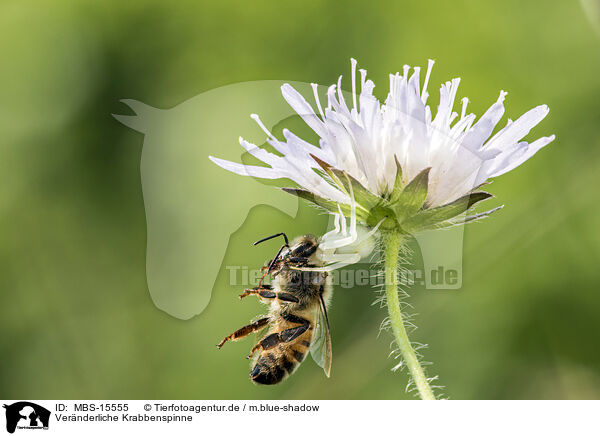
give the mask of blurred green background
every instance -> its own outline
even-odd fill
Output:
[[[424,65],[429,57],[437,61],[430,83],[430,105],[436,106],[439,82],[462,76],[459,95],[471,98],[470,110],[480,115],[497,97],[500,88],[509,92],[506,114],[513,119],[534,105],[547,103],[552,111],[530,137],[556,134],[558,139],[519,169],[497,180],[490,189],[506,207],[483,223],[466,228],[463,287],[460,291],[410,290],[418,327],[412,339],[430,344],[424,352],[430,375],[439,375],[445,396],[455,399],[600,399],[600,239],[598,189],[600,178],[600,39],[579,1],[427,2],[207,2],[190,1],[100,2],[5,0],[0,5],[0,165],[3,182],[0,187],[0,397],[42,399],[178,398],[183,399],[412,399],[405,391],[406,373],[390,373],[389,334],[377,332],[385,311],[371,304],[376,296],[370,288],[337,289],[330,314],[334,341],[334,368],[329,381],[312,361],[307,361],[290,380],[276,387],[256,387],[247,380],[249,340],[217,351],[213,344],[263,310],[257,301],[238,302],[225,267],[219,272],[207,310],[186,322],[159,311],[149,298],[145,270],[146,224],[140,180],[140,159],[144,137],[118,123],[110,114],[128,112],[118,100],[130,97],[160,108],[170,108],[202,92],[234,82],[270,79],[311,81],[327,85],[349,71],[349,57],[356,57],[377,85],[376,95],[384,97],[390,72],[401,71],[403,64]],[[327,220],[302,203],[297,218],[291,219],[272,207],[258,206],[228,243],[226,263],[258,267],[271,253],[272,247],[251,248],[248,243],[276,228],[291,234],[322,232]],[[226,209],[231,198],[217,198],[214,207]]]

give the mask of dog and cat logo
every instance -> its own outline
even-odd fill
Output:
[[[6,410],[6,430],[10,433],[14,433],[16,429],[48,429],[50,416],[51,412],[45,408],[32,402],[22,401],[7,405],[2,405]]]

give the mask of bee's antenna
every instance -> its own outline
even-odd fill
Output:
[[[278,233],[264,238],[257,241],[252,244],[255,246],[261,243],[274,238],[281,236],[283,236],[285,243],[285,245],[283,246],[289,247],[289,242],[287,237],[285,233],[281,232],[283,233]]]
[[[262,286],[262,282],[267,275],[271,273],[275,264],[277,263],[284,248],[289,248],[289,242],[286,234],[282,232],[264,238],[257,241],[253,244],[255,246],[261,243],[280,236],[283,236],[285,243],[279,250],[276,255],[271,261],[265,273],[260,281],[260,286]]]

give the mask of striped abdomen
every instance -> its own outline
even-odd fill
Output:
[[[269,385],[275,384],[280,382],[289,375],[291,375],[304,359],[310,348],[312,335],[312,329],[309,329],[292,341],[285,343],[280,343],[271,348],[263,349],[255,362],[250,374],[250,378],[254,383]]]

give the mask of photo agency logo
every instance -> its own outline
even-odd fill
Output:
[[[8,405],[4,404],[6,419],[6,429],[8,433],[14,433],[16,429],[35,430],[40,429],[47,430],[49,426],[50,411],[47,409],[35,403],[25,401],[21,401]]]

